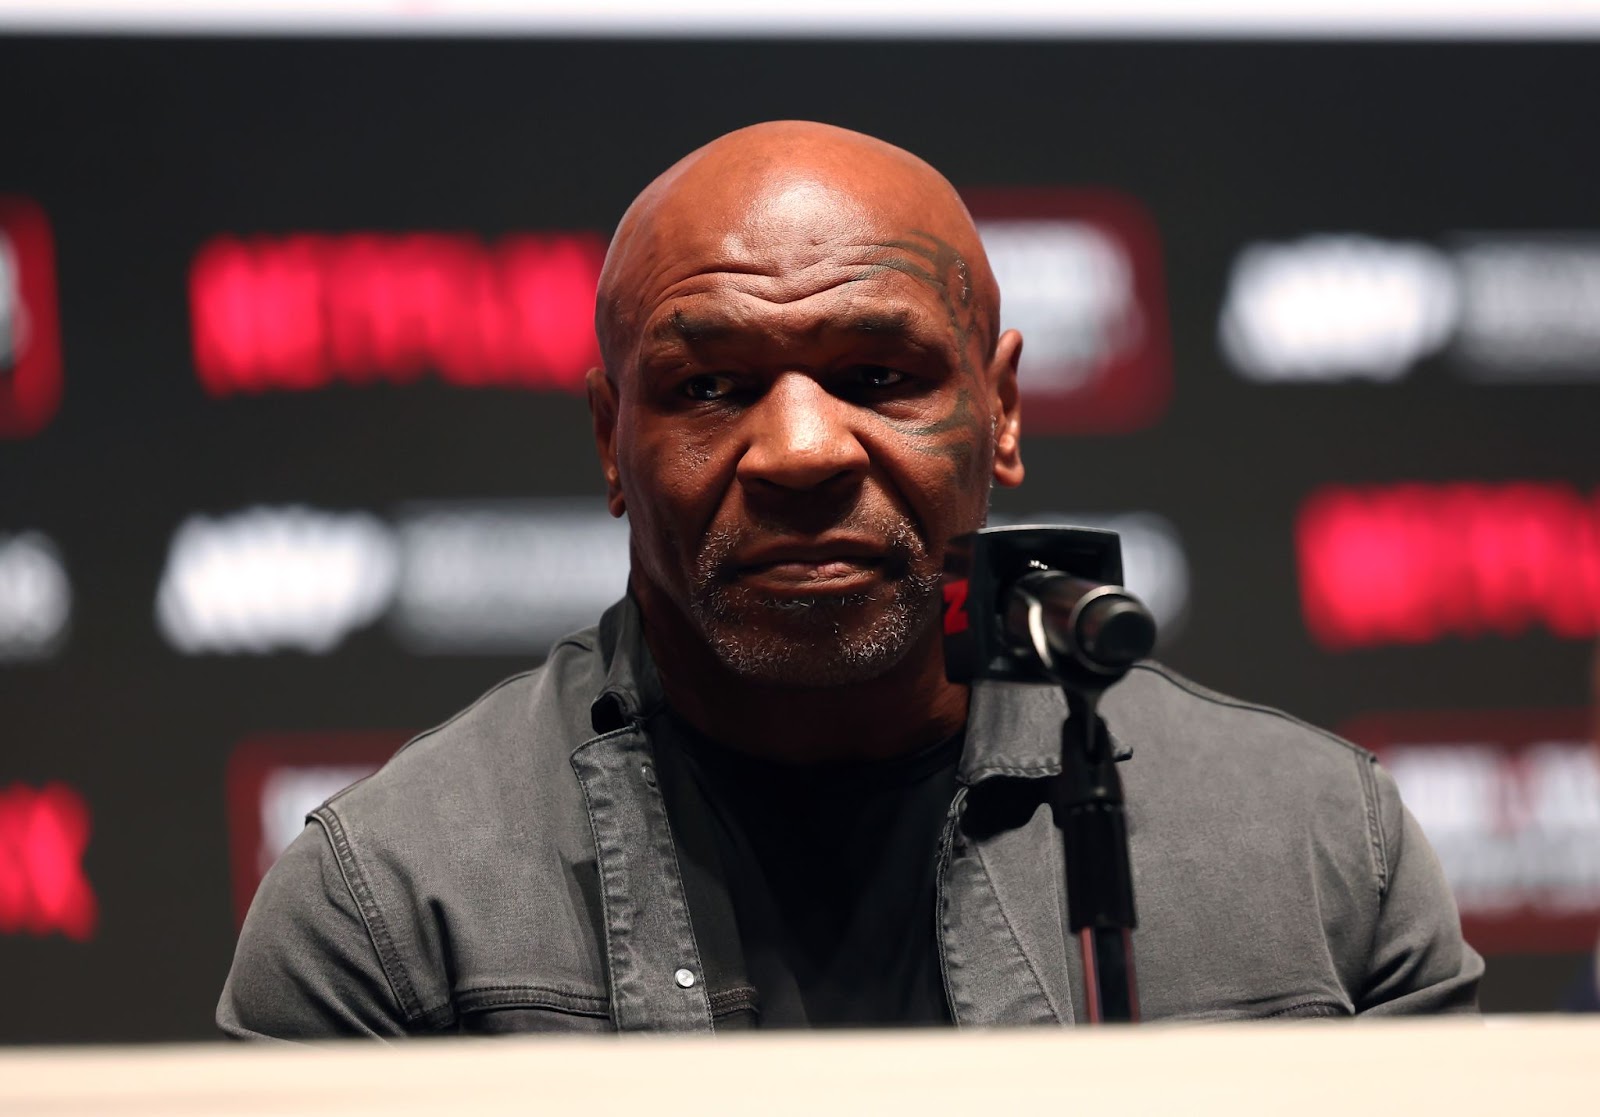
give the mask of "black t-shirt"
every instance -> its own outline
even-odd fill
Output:
[[[676,829],[692,831],[680,848],[700,950],[741,951],[744,974],[756,989],[761,1027],[805,1027],[938,1024],[950,1022],[937,949],[935,892],[938,848],[956,785],[961,736],[906,757],[866,763],[796,766],[770,763],[718,746],[669,714],[658,719],[654,735],[664,748],[676,751],[692,790],[669,778],[663,786]],[[695,879],[725,884],[736,929],[707,927],[717,905],[696,897]],[[740,959],[705,959],[709,973],[739,965]],[[685,828],[684,813],[697,810],[707,816]],[[704,805],[687,801],[696,790]]]

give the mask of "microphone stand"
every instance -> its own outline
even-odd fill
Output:
[[[1136,925],[1128,835],[1122,788],[1105,724],[1096,711],[1100,692],[1063,684],[1069,712],[1061,729],[1062,769],[1052,806],[1057,825],[1064,835],[1069,927],[1081,943],[1089,1022],[1138,1022],[1139,1011],[1131,934]]]
[[[1105,689],[1121,679],[1132,662],[1132,649],[1147,653],[1155,631],[1143,606],[1117,586],[1097,585],[1053,572],[1034,559],[1030,571],[1012,585],[1007,619],[1015,644],[1032,652],[1037,670],[1062,689],[1069,710],[1061,729],[1061,772],[1053,788],[1052,809],[1055,823],[1063,833],[1069,928],[1079,938],[1090,1023],[1139,1021],[1132,940],[1136,922],[1129,843],[1123,792],[1107,728],[1096,710]],[[1118,648],[1109,660],[1089,656],[1084,645],[1092,642]]]
[[[1069,708],[1061,729],[1061,771],[1049,793],[1054,821],[1063,834],[1069,927],[1081,946],[1089,1022],[1137,1022],[1140,1017],[1132,943],[1136,921],[1127,819],[1122,788],[1108,731],[1097,710],[1100,699],[1155,642],[1155,622],[1146,607],[1123,588],[1120,542],[1112,531],[1043,525],[987,528],[952,541],[944,560],[944,648],[947,678],[960,682],[988,679],[1060,686]]]

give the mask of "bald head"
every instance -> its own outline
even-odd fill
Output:
[[[768,277],[776,301],[803,290],[787,284],[817,266],[827,246],[860,245],[855,273],[840,276],[840,283],[866,278],[886,267],[939,286],[959,325],[974,330],[981,351],[991,353],[998,333],[999,293],[971,217],[951,184],[931,166],[908,152],[870,136],[817,122],[782,121],[759,124],[726,134],[681,159],[649,185],[628,208],[611,243],[597,293],[596,328],[609,375],[615,379],[632,365],[641,330],[660,299],[695,276],[726,271]]]

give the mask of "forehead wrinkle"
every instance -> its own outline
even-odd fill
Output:
[[[876,351],[885,346],[927,354],[952,349],[959,343],[945,331],[942,318],[914,305],[853,299],[842,306],[804,307],[797,304],[725,305],[704,309],[676,307],[654,319],[643,333],[642,344],[653,361],[698,352],[712,359],[734,358],[762,363],[780,353],[785,360],[794,358],[807,345],[846,343]]]

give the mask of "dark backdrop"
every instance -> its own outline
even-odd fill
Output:
[[[436,722],[536,656],[411,656],[379,628],[356,632],[330,656],[182,657],[159,635],[151,610],[174,528],[189,514],[287,503],[383,511],[414,500],[601,494],[581,397],[521,390],[464,391],[427,378],[413,385],[208,398],[196,378],[185,284],[197,248],[217,234],[370,230],[609,229],[632,196],[664,165],[720,132],[765,118],[810,117],[866,131],[920,153],[961,186],[1106,186],[1141,201],[1159,229],[1169,311],[1175,394],[1159,422],[1130,434],[1027,437],[1028,485],[998,498],[1000,509],[1154,510],[1174,524],[1187,552],[1193,588],[1187,624],[1164,658],[1199,681],[1333,725],[1384,709],[1581,706],[1591,644],[1538,632],[1334,653],[1317,647],[1300,617],[1291,522],[1304,497],[1322,483],[1529,479],[1595,486],[1595,386],[1474,386],[1429,362],[1397,384],[1257,385],[1234,374],[1217,349],[1217,319],[1231,262],[1242,245],[1332,229],[1435,242],[1457,230],[1574,230],[1596,225],[1600,49],[1588,44],[1080,43],[101,40],[0,38],[0,192],[37,200],[55,232],[65,396],[46,429],[0,445],[0,531],[47,531],[73,580],[73,620],[65,647],[45,660],[0,666],[0,784],[68,783],[92,809],[93,835],[83,865],[100,903],[93,939],[0,935],[1,1038],[17,1041],[204,1037],[234,937],[223,782],[230,748],[259,732],[419,728]],[[1503,1007],[1541,1008],[1571,961],[1563,955],[1537,971],[1510,959],[1492,996]]]

